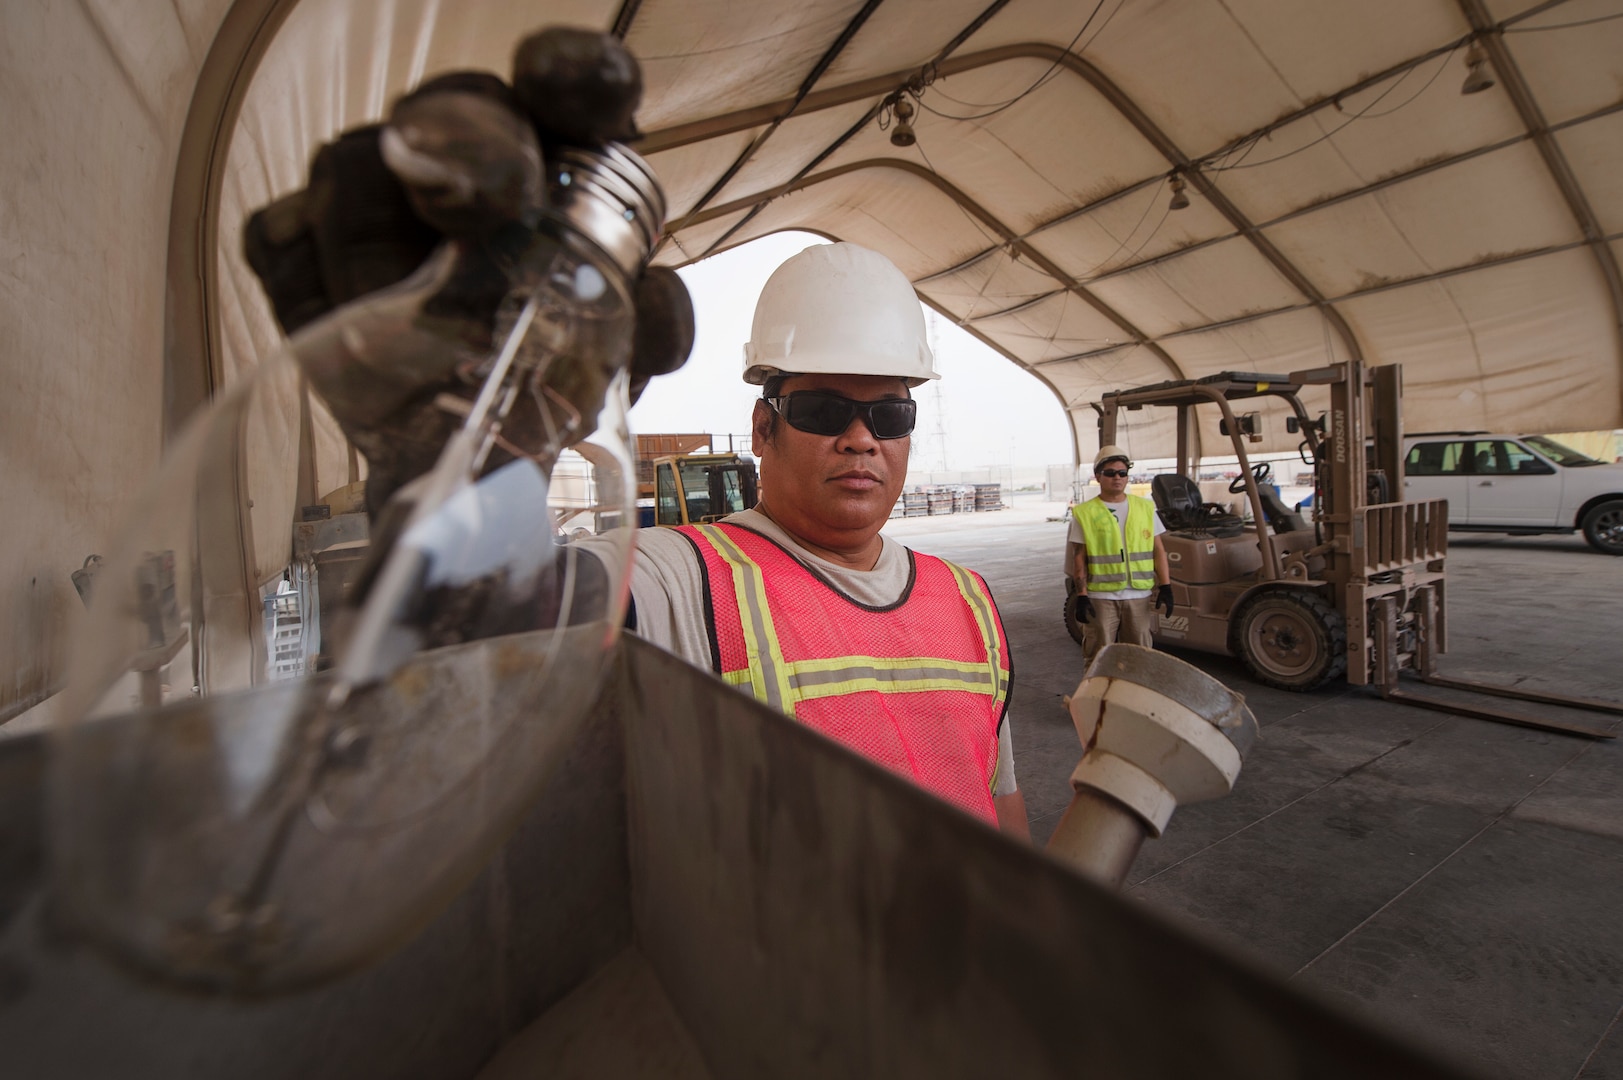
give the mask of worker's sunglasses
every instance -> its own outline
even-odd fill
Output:
[[[765,399],[791,426],[801,431],[822,436],[836,436],[844,433],[859,415],[875,438],[885,440],[905,437],[913,431],[916,418],[916,401],[905,398],[857,401],[824,390],[794,391],[786,396]]]
[[[1126,469],[1118,470],[1105,469],[1100,471],[1099,475],[1103,477],[1118,478],[1124,478],[1129,476],[1129,472]]]

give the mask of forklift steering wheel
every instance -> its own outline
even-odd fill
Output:
[[[1259,486],[1271,483],[1271,463],[1265,461],[1253,464],[1250,471]],[[1228,486],[1228,491],[1233,494],[1240,494],[1246,490],[1245,475],[1241,474],[1233,479]]]

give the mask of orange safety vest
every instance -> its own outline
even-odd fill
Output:
[[[769,538],[740,525],[681,526],[700,556],[709,602],[706,614],[714,670],[723,680],[995,826],[993,791],[997,779],[998,741],[1012,679],[1009,645],[991,595],[980,576],[943,560],[909,551],[913,577],[898,603],[882,609],[856,603]]]

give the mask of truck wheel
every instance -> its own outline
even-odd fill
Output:
[[[1610,500],[1593,507],[1582,521],[1582,531],[1587,542],[1598,551],[1615,556],[1623,556],[1623,500]]]
[[[1084,645],[1084,626],[1076,620],[1074,613],[1074,594],[1068,593],[1064,602],[1063,619],[1068,632],[1078,645]]]
[[[1291,587],[1263,592],[1250,599],[1238,613],[1233,625],[1231,644],[1259,683],[1294,691],[1310,691],[1346,672],[1346,633],[1343,619],[1326,600],[1316,594]]]

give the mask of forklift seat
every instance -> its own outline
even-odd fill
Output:
[[[1198,486],[1194,481],[1180,474],[1162,474],[1154,477],[1151,484],[1152,496],[1163,524],[1171,532],[1190,531],[1222,537],[1239,535],[1244,529],[1243,518],[1227,512],[1220,504],[1203,502]]]
[[[1300,514],[1290,509],[1279,497],[1272,485],[1259,485],[1259,492],[1267,522],[1276,534],[1305,530],[1308,526]]]

